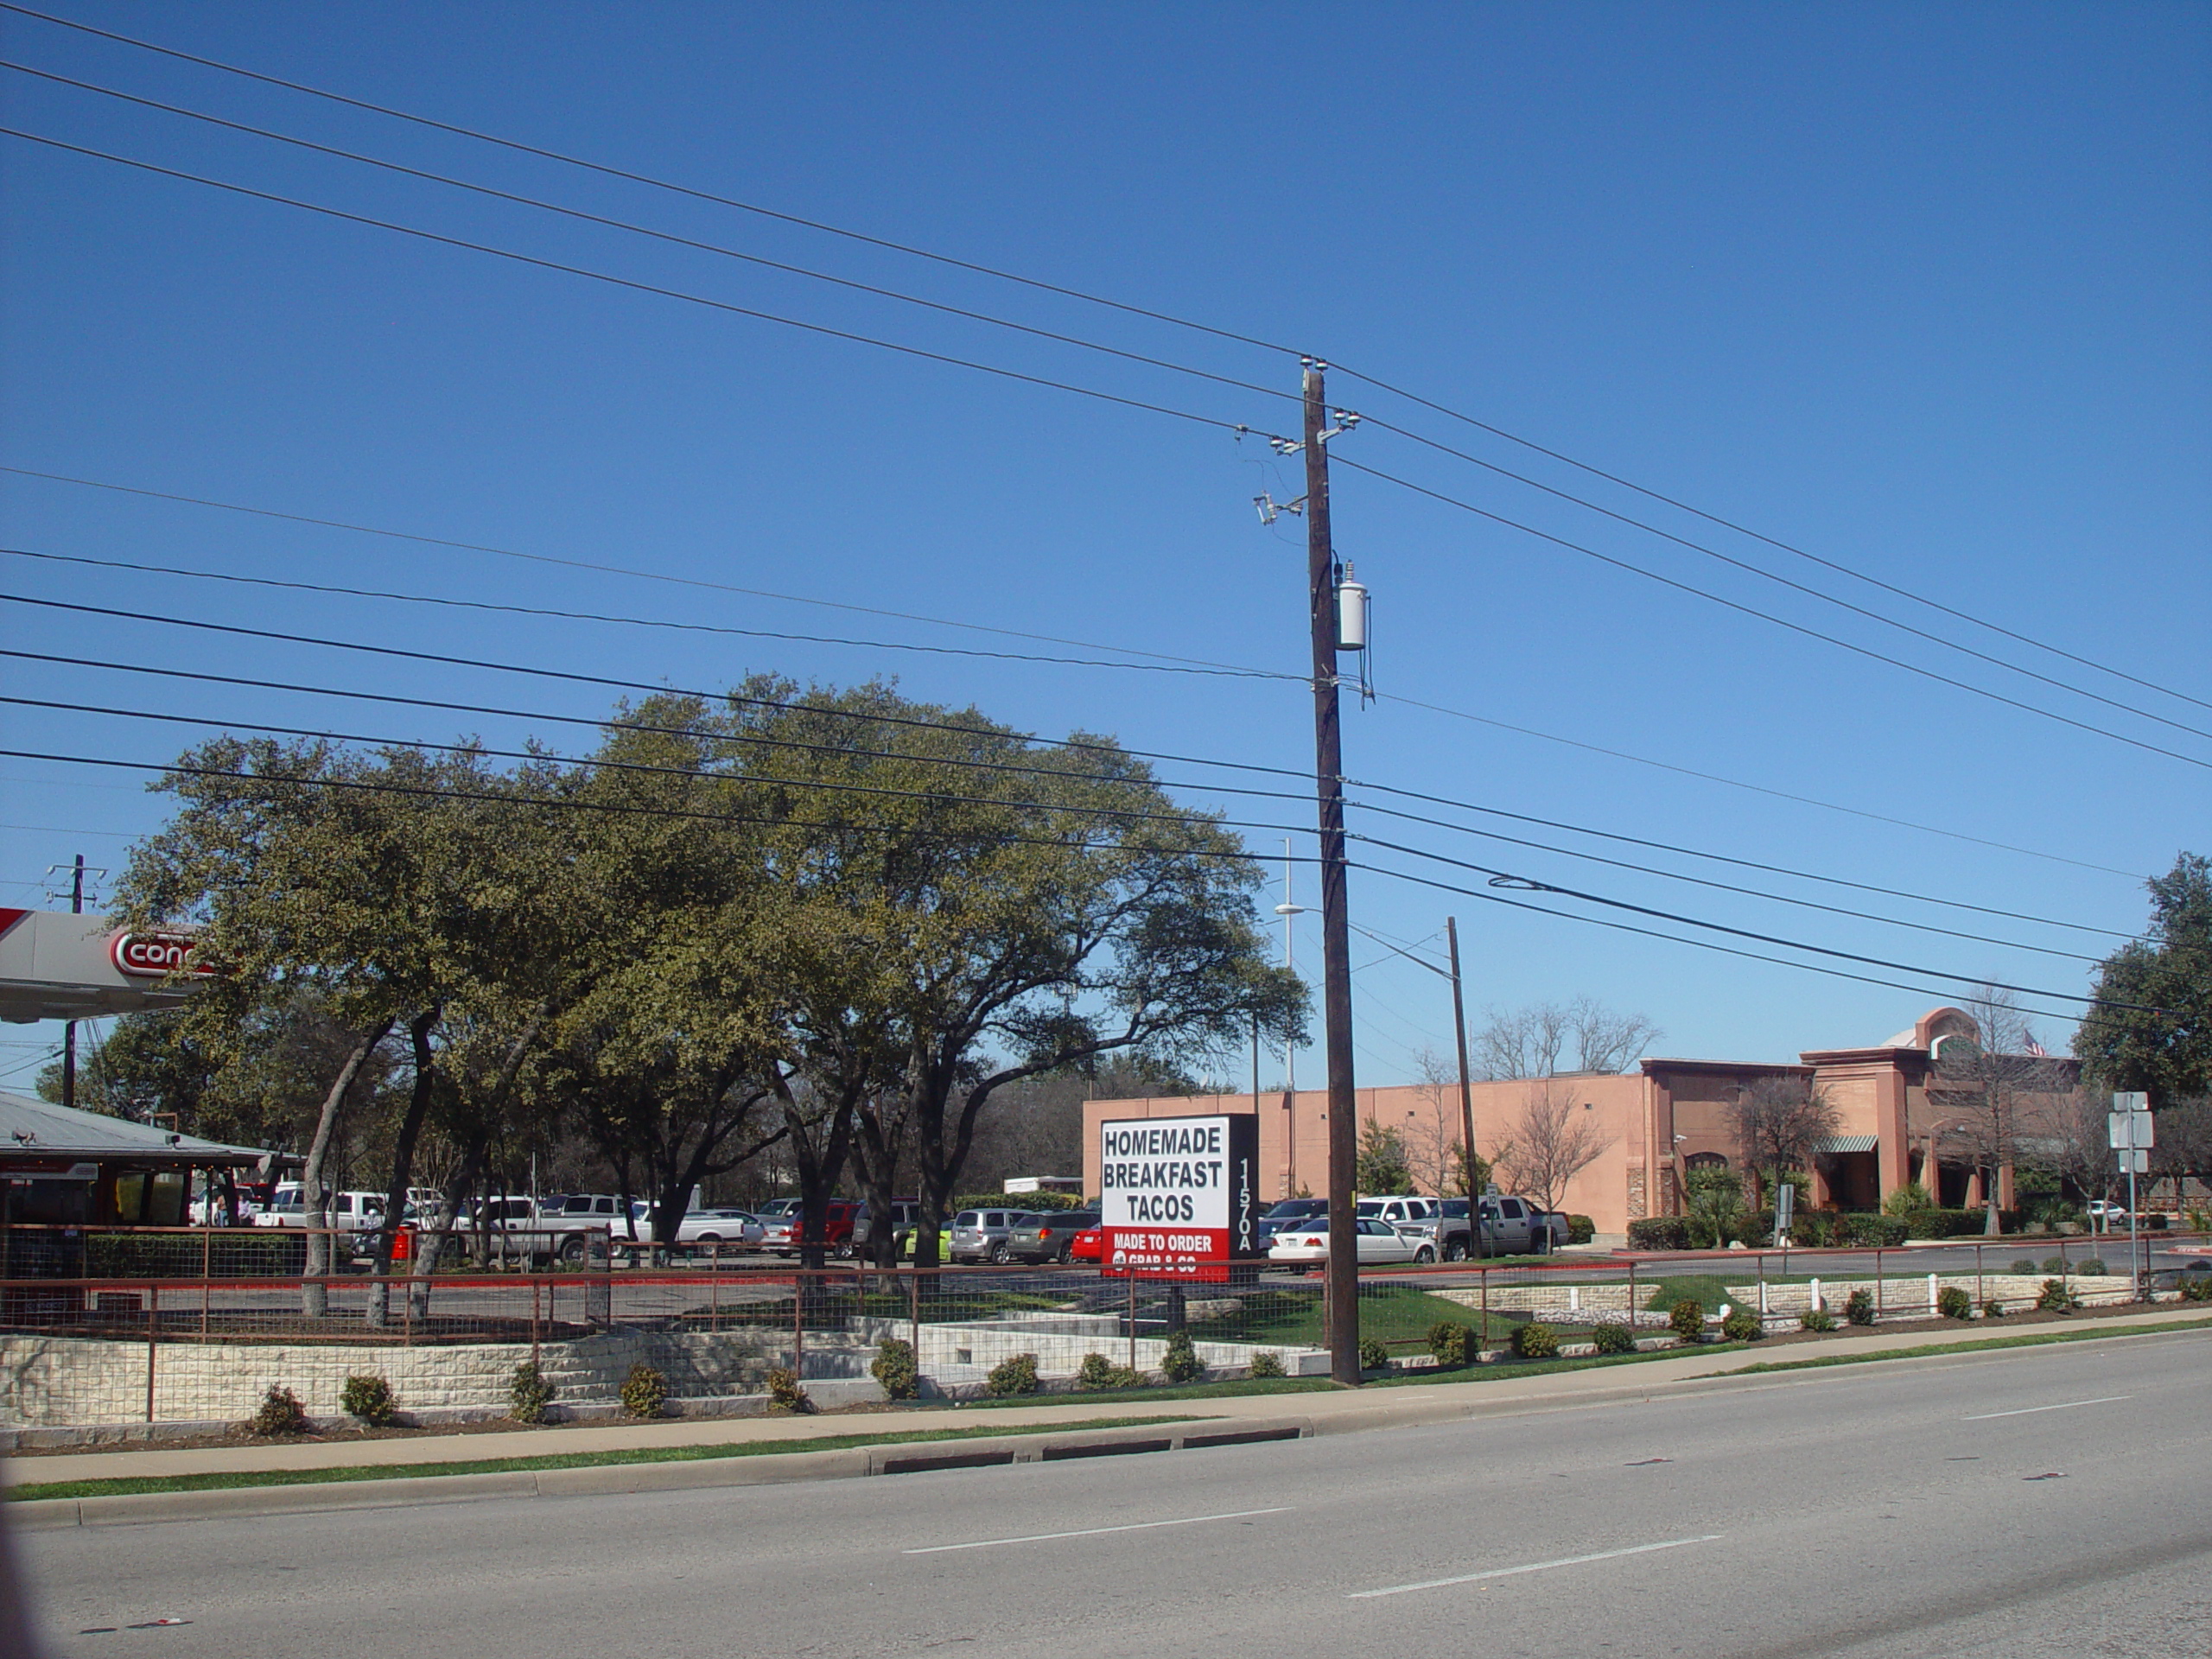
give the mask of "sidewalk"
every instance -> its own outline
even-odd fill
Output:
[[[953,1407],[918,1411],[790,1417],[725,1418],[522,1429],[498,1433],[428,1435],[385,1440],[179,1449],[147,1448],[8,1459],[0,1464],[10,1484],[230,1472],[443,1463],[683,1446],[772,1443],[801,1452],[810,1440],[900,1431],[1024,1427],[1169,1415],[1213,1419],[1309,1418],[1319,1433],[1339,1423],[1365,1427],[1364,1419],[1431,1421],[1554,1401],[1563,1403],[1671,1388],[1736,1373],[1768,1357],[1758,1351],[1693,1350],[1626,1366],[1377,1388],[1176,1401],[1131,1399],[1109,1394],[1061,1395],[1033,1405]],[[1787,1363],[1977,1343],[2015,1333],[1978,1322],[1955,1331],[1832,1337],[1772,1351],[1772,1361]],[[2187,1323],[2212,1317],[2212,1310],[2190,1305],[2129,1310],[2036,1330],[2077,1332]]]

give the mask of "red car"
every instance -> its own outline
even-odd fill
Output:
[[[830,1250],[842,1252],[849,1250],[862,1205],[857,1201],[832,1199],[826,1204],[821,1242]],[[797,1210],[768,1221],[761,1247],[770,1253],[787,1258],[799,1254],[803,1214]]]
[[[1103,1227],[1093,1227],[1077,1233],[1068,1243],[1066,1259],[1071,1262],[1101,1262],[1103,1256]]]

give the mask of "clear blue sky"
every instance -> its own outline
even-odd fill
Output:
[[[1319,6],[124,5],[53,0],[73,17],[243,65],[1318,352],[1814,552],[2196,698],[2211,701],[2212,13],[2199,6]],[[1304,666],[1301,525],[1261,526],[1249,498],[1301,488],[1259,442],[496,260],[4,139],[4,459],[13,466],[1295,674]],[[1338,547],[1376,591],[1376,672],[1383,691],[1623,753],[2078,861],[2035,857],[1822,810],[1389,702],[1346,716],[1352,776],[1859,881],[2113,930],[2141,924],[2141,877],[2208,843],[2208,771],[1910,677],[1347,471],[1336,480]],[[1104,730],[1138,747],[1310,766],[1310,702],[1301,687],[474,616],[7,560],[8,591],[708,686],[758,669],[842,682],[874,674],[1039,731]],[[1290,425],[1289,405],[392,176],[6,73],[6,124],[359,212],[1261,427]],[[1293,391],[1296,362],[485,147],[2,14],[10,60]],[[1586,993],[1658,1021],[1665,1052],[1762,1058],[1882,1039],[1934,1001],[1512,911],[1355,873],[1355,920],[1411,941],[1459,915],[1473,1010]],[[328,531],[4,476],[0,520],[11,547],[779,629],[989,647],[984,636]],[[2212,742],[1916,641],[1369,426],[1337,452],[1681,581],[2203,761]],[[1416,825],[1404,841],[1639,903],[1957,973],[2079,992],[2082,962],[1797,910]],[[597,715],[600,693],[5,607],[17,648]],[[2212,709],[2117,681],[1897,601],[1337,376],[1332,399],[2171,720],[2212,731]],[[162,814],[130,774],[4,761],[0,903],[35,902],[41,871],[79,850],[110,867]],[[14,662],[14,695],[435,739],[561,730]],[[1357,942],[1361,1080],[1396,1082],[1449,1028],[1441,982]],[[3,747],[163,760],[194,729],[13,707]],[[2094,956],[2109,938],[1765,877],[1776,891]],[[0,1086],[27,1080],[38,1050],[0,1049]],[[1246,816],[1310,824],[1310,805],[1267,803]]]

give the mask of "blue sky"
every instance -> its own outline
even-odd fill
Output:
[[[194,52],[1312,351],[1808,550],[2172,690],[2211,702],[2212,19],[2201,7],[1059,7],[54,4],[73,17]],[[1304,666],[1302,526],[1259,524],[1249,498],[1303,487],[1260,442],[168,181],[2,138],[0,412],[9,465],[757,588],[1295,673]],[[2193,758],[2176,760],[1957,690],[1646,581],[1347,469],[1335,480],[1338,545],[1374,590],[1381,690],[1584,747],[1388,701],[1346,715],[1351,776],[1628,836],[2098,929],[2139,926],[2142,876],[2205,844],[2211,741],[1916,640],[1367,425],[1337,454],[1789,620]],[[763,669],[841,683],[875,674],[1039,732],[1106,731],[1140,748],[1310,766],[1310,702],[1300,685],[720,638],[313,597],[9,559],[9,592],[702,686]],[[5,124],[359,213],[1256,427],[1290,426],[1289,404],[481,199],[6,73]],[[276,90],[4,14],[10,60],[1292,391],[1296,361]],[[754,627],[990,648],[978,633],[458,552],[0,474],[0,522],[14,548]],[[1356,871],[1354,920],[1410,942],[1459,914],[1472,1010],[1586,993],[1657,1021],[1664,1052],[1764,1058],[1881,1039],[1935,1001],[1429,892]],[[2112,938],[1762,875],[1770,891],[2007,940],[1946,938],[1355,815],[1354,828],[1617,899],[1960,975],[2079,993],[2088,966]],[[1336,373],[1331,398],[1713,548],[2184,725],[2212,729],[2212,709],[2034,652],[1634,495]],[[597,715],[599,692],[7,606],[16,648]],[[42,870],[79,851],[109,867],[162,816],[129,774],[5,760],[0,903],[35,902]],[[14,662],[13,696],[435,739],[561,729]],[[1441,981],[1357,944],[1361,1081],[1401,1081],[1450,1028]],[[161,760],[194,729],[10,707],[3,747]],[[10,1032],[0,1086],[28,1078],[45,1030]],[[1310,824],[1311,807],[1280,802],[1235,815]],[[1725,866],[1611,851],[1724,880]],[[1783,798],[1850,804],[1945,836]]]

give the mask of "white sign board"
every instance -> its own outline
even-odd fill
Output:
[[[2108,1135],[2110,1146],[2116,1150],[2148,1148],[2155,1145],[2154,1118],[2149,1111],[2114,1111],[2108,1114]]]
[[[1199,1116],[1109,1120],[1101,1124],[1101,1206],[1107,1268],[1197,1277],[1217,1277],[1231,1257],[1255,1252],[1254,1222],[1257,1213],[1257,1118],[1251,1113]]]

